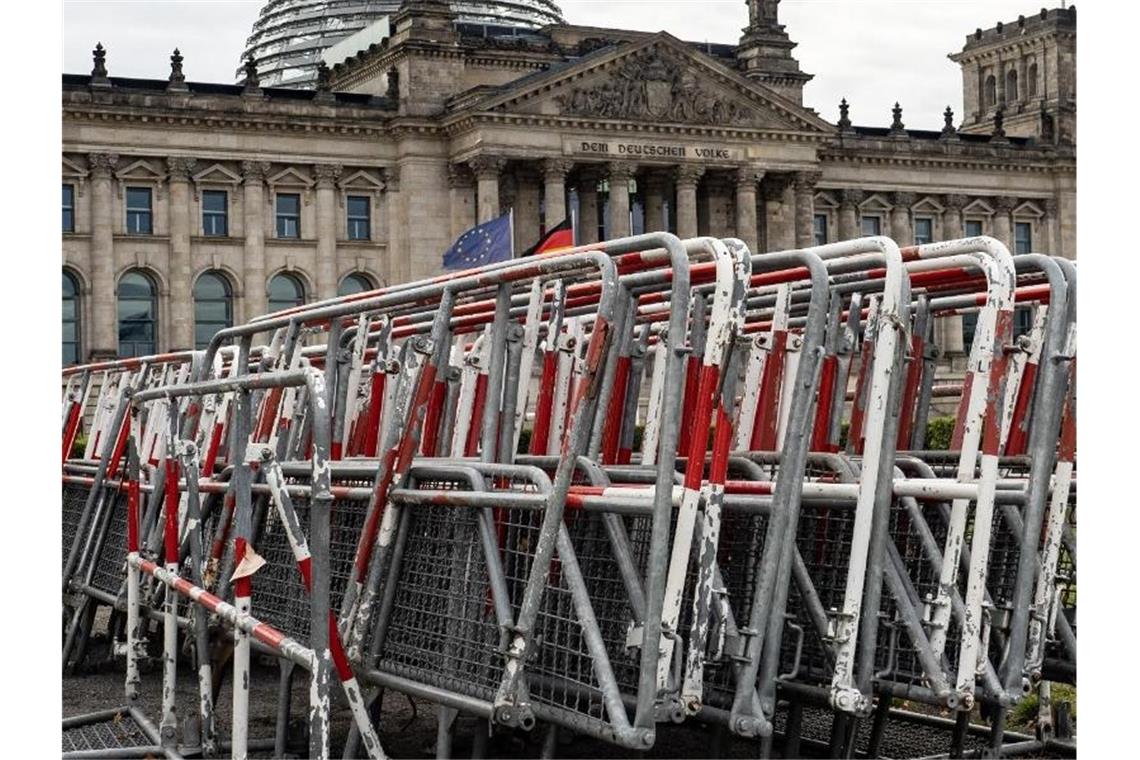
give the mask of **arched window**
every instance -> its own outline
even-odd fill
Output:
[[[305,290],[303,285],[297,277],[289,274],[278,274],[271,279],[269,286],[269,298],[268,307],[270,313],[289,309],[305,304]]]
[[[76,278],[65,269],[62,273],[62,362],[64,366],[80,363],[80,347],[79,326],[80,322],[79,307],[79,288]]]
[[[375,287],[367,277],[358,273],[354,273],[346,276],[341,282],[338,288],[338,296],[347,296],[369,291],[374,290]]]
[[[151,278],[140,271],[132,270],[124,274],[120,280],[118,288],[118,307],[119,357],[138,357],[157,353],[157,301],[155,285]]]
[[[996,88],[996,80],[993,75],[989,75],[985,81],[984,103],[986,108],[991,108],[995,106],[997,101]]]
[[[207,271],[200,276],[195,284],[193,293],[195,314],[195,342],[197,350],[206,348],[215,332],[233,326],[232,291],[228,279],[217,271]]]
[[[1028,69],[1028,80],[1026,84],[1029,97],[1036,97],[1038,93],[1038,68],[1036,63],[1032,63]]]
[[[1007,73],[1006,82],[1006,92],[1005,94],[1007,102],[1017,101],[1019,99],[1018,90],[1018,78],[1016,70],[1011,70]]]

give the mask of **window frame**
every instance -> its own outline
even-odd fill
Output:
[[[860,214],[860,233],[862,237],[878,236],[882,234],[883,222],[883,216],[878,214]],[[873,219],[875,230],[874,232],[868,232],[866,224]]]
[[[345,199],[346,215],[346,238],[351,241],[372,241],[371,231],[372,207],[372,198],[367,195],[346,195]],[[364,216],[354,215],[352,210],[353,201],[364,202]],[[355,226],[363,220],[364,230],[364,236],[354,236]]]
[[[337,293],[338,297],[342,297],[377,289],[370,277],[364,273],[357,271],[346,274],[338,284]],[[343,288],[345,284],[351,280],[355,280],[364,286],[362,290],[353,290],[347,291]]]
[[[198,339],[198,328],[200,324],[220,325],[211,333],[211,337],[219,330],[232,327],[234,323],[233,294],[233,288],[228,277],[222,271],[215,269],[203,271],[196,279],[192,290],[195,342],[196,350],[201,350],[207,347],[210,339],[203,342]],[[199,304],[222,303],[225,308],[225,315],[222,321],[214,320],[200,320],[198,310]],[[215,279],[221,283],[223,290],[223,297],[204,297],[199,295],[199,285],[207,278]]]
[[[149,186],[128,186],[124,188],[125,230],[128,235],[154,235],[154,188]],[[147,200],[146,208],[131,206],[131,195],[136,192],[145,193]],[[137,220],[146,219],[146,230],[132,228],[132,216]]]
[[[67,340],[65,332],[61,332],[61,346],[73,346],[73,360],[68,362],[66,353],[63,357],[62,366],[71,366],[82,362],[82,290],[79,278],[65,267],[62,271],[63,284],[70,284],[72,294],[68,296],[66,287],[63,291],[63,302],[72,301],[72,318],[67,317],[66,311],[61,308],[62,316],[62,327],[70,324],[74,325],[73,334],[73,340]]]
[[[203,189],[200,194],[201,199],[200,203],[202,219],[202,237],[229,237],[228,219],[229,215],[229,191],[222,189]],[[222,211],[211,210],[207,209],[207,197],[215,197],[219,195],[222,197]],[[221,222],[221,233],[211,229],[207,224],[208,219],[215,222],[220,218]]]
[[[302,202],[300,193],[288,192],[276,192],[274,202],[276,239],[287,240],[301,240],[301,216]],[[281,201],[286,198],[296,199],[296,214],[283,213],[281,209]],[[291,219],[295,225],[295,234],[283,234],[282,222],[285,222],[285,232],[288,232],[288,223]]]
[[[1033,246],[1033,225],[1031,221],[1027,220],[1018,221],[1015,218],[1013,226],[1013,235],[1014,251],[1015,255],[1019,255],[1032,252]],[[1025,250],[1022,250],[1021,239],[1018,233],[1024,229],[1027,233]]]
[[[157,282],[153,277],[143,270],[135,268],[127,270],[120,276],[116,289],[116,301],[117,353],[120,358],[133,358],[157,353],[159,344],[159,295]],[[149,319],[124,320],[122,313],[124,299],[121,291],[125,280],[132,275],[137,275],[145,281],[150,291],[149,302]],[[132,353],[124,353],[124,343],[122,335],[124,322],[130,322],[151,325],[151,337],[149,341],[131,341]],[[132,301],[142,301],[142,298],[131,298]],[[139,351],[140,345],[145,350]]]
[[[829,225],[829,215],[826,213],[813,213],[813,239],[816,245],[826,245],[829,241],[828,229]]]
[[[76,193],[74,183],[62,183],[63,193],[69,194],[69,199],[63,202],[62,207],[63,218],[62,223],[62,233],[75,233],[76,211],[75,204]]]
[[[977,237],[985,235],[985,220],[973,218],[975,219],[963,219],[963,233],[964,237]],[[979,228],[979,231],[976,235],[969,232],[969,224],[977,224]]]
[[[929,216],[916,216],[914,219],[914,227],[913,236],[915,245],[924,245],[934,242],[934,218]],[[929,231],[925,240],[920,239],[919,231],[920,223],[924,223],[929,226]]]
[[[308,290],[304,281],[296,275],[287,271],[282,271],[272,275],[267,284],[267,305],[268,313],[274,313],[282,310],[304,305],[308,300]],[[281,278],[294,283],[299,294],[287,303],[283,300],[275,300],[272,293],[274,282]],[[275,307],[275,303],[281,305]]]

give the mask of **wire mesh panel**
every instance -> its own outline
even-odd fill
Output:
[[[68,554],[75,537],[83,510],[90,491],[88,486],[68,483],[64,483],[62,491],[62,557],[61,570],[66,568]]]
[[[125,581],[126,573],[127,541],[127,495],[117,492],[109,496],[107,507],[109,511],[107,528],[97,556],[93,558],[94,570],[91,579],[92,586],[109,594],[118,595]]]
[[[64,730],[62,736],[62,749],[63,753],[100,750],[116,750],[152,746],[152,742],[129,711],[125,710],[106,720],[79,725]]]

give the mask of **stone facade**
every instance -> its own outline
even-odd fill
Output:
[[[1033,250],[1075,257],[1075,149],[1069,140],[955,130],[951,113],[942,132],[906,130],[899,107],[892,128],[852,126],[844,104],[836,125],[802,106],[803,75],[772,0],[749,2],[750,23],[738,45],[690,44],[668,35],[557,24],[525,38],[470,33],[439,0],[414,0],[394,18],[391,38],[326,73],[315,92],[262,89],[253,70],[243,86],[188,83],[173,75],[170,82],[107,77],[99,57],[93,74],[63,76],[63,180],[66,206],[70,186],[73,227],[63,233],[64,272],[75,286],[75,354],[83,359],[119,353],[120,287],[125,273],[140,271],[153,286],[151,325],[155,351],[193,348],[199,309],[194,290],[207,271],[227,283],[230,320],[241,321],[268,310],[284,273],[309,301],[331,297],[347,286],[378,286],[437,274],[443,253],[463,230],[512,209],[515,215],[516,251],[530,247],[548,225],[573,217],[580,242],[661,227],[683,236],[739,236],[758,251],[857,237],[873,226],[907,244],[929,229],[934,239],[958,237],[977,226],[1011,245],[1028,234]],[[137,207],[149,189],[150,231],[142,230]],[[225,206],[224,234],[217,234],[217,216],[206,219],[219,202]],[[961,337],[942,335],[944,348],[961,351]]]

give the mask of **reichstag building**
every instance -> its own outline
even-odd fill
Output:
[[[572,25],[549,0],[514,0],[510,14],[496,12],[497,2],[393,1],[380,19],[363,12],[364,2],[266,2],[236,84],[189,82],[175,51],[168,80],[114,77],[114,50],[95,49],[92,72],[63,75],[63,209],[64,363],[200,347],[216,329],[270,310],[435,274],[452,240],[475,224],[513,209],[516,250],[526,250],[549,226],[573,217],[581,243],[657,228],[692,235],[739,236],[756,250],[778,250],[883,232],[906,244],[985,233],[1016,250],[1075,256],[1075,9],[1044,9],[984,29],[962,30],[965,43],[949,57],[961,67],[964,113],[947,111],[942,131],[909,130],[899,106],[874,126],[853,125],[845,102],[823,116],[803,105],[802,90],[813,75],[801,70],[775,0],[749,0],[742,38],[729,44],[689,43],[671,35]],[[961,329],[940,335],[944,350],[962,351]]]

